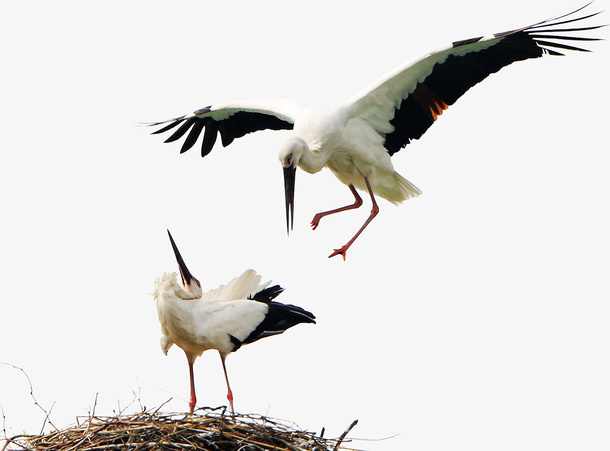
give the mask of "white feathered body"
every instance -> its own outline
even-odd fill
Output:
[[[186,352],[189,362],[192,362],[206,350],[217,349],[224,357],[235,349],[235,344],[231,339],[231,335],[242,342],[263,320],[269,309],[267,304],[247,299],[267,287],[270,282],[261,285],[261,278],[254,270],[248,270],[227,284],[206,292],[199,298],[195,298],[179,284],[177,273],[164,274],[156,280],[153,295],[155,299],[162,333],[161,346],[165,355],[174,343]]]
[[[308,145],[313,155],[306,155],[299,161],[299,167],[307,172],[314,173],[327,166],[341,182],[347,185],[353,185],[366,193],[367,189],[363,176],[368,178],[374,193],[393,203],[397,204],[409,198],[421,194],[420,190],[395,171],[390,156],[384,146],[384,139],[367,120],[348,114],[348,109],[339,109],[332,111],[326,111],[308,108],[301,111],[295,120],[294,135],[303,138]]]

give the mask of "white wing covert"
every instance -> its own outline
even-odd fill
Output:
[[[216,288],[203,293],[202,298],[203,301],[229,301],[241,299],[246,299],[263,290],[271,283],[271,281],[261,284],[261,276],[257,274],[254,270],[248,269],[239,276],[233,279],[225,285],[221,285]]]
[[[578,32],[593,30],[604,26],[561,28],[560,25],[583,20],[597,15],[597,13],[566,20],[559,20],[579,12],[591,3],[570,13],[516,30],[454,42],[399,67],[356,95],[343,106],[343,111],[349,117],[359,117],[368,122],[385,140],[384,146],[391,155],[407,145],[412,139],[419,139],[444,111],[468,90],[491,74],[514,62],[548,55],[563,55],[555,49],[577,51],[589,51],[582,48],[563,43],[563,41],[596,41],[600,39],[573,35]]]

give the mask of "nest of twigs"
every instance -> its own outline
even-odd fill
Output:
[[[346,437],[356,421],[337,439],[328,439],[323,437],[324,431],[319,435],[290,426],[283,422],[265,417],[252,415],[230,415],[223,409],[201,409],[190,415],[181,414],[141,413],[130,416],[100,417],[92,416],[78,420],[77,426],[41,435],[22,435],[8,439],[2,451],[6,450],[91,451],[136,450],[199,450],[222,451],[261,451],[265,450],[284,451],[320,451],[353,450],[342,446],[347,442]]]

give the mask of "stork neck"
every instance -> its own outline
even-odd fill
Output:
[[[192,293],[182,288],[179,288],[179,291],[176,291],[176,294],[180,299],[185,300],[193,300],[201,298],[201,294]]]
[[[314,173],[318,172],[325,166],[328,159],[325,152],[319,151],[312,151],[309,147],[303,154],[298,164],[300,168],[309,173]]]

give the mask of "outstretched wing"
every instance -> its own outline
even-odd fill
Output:
[[[590,5],[590,3],[570,13],[516,30],[455,42],[400,67],[376,82],[348,101],[344,108],[349,117],[359,117],[369,122],[385,139],[385,147],[391,155],[407,145],[411,140],[420,138],[442,113],[469,89],[493,73],[514,62],[548,55],[562,55],[561,50],[589,51],[576,46],[567,44],[563,41],[596,41],[600,39],[573,35],[578,32],[585,32],[606,26],[570,27],[564,29],[563,25],[590,18],[600,13],[573,18],[568,18]]]
[[[212,105],[183,116],[165,121],[147,124],[151,126],[166,125],[152,134],[158,134],[166,132],[180,125],[165,142],[172,142],[181,138],[188,133],[180,151],[182,153],[190,149],[196,142],[200,135],[204,131],[201,147],[202,158],[211,151],[220,132],[222,145],[227,146],[233,142],[235,138],[239,138],[249,133],[264,130],[289,130],[293,128],[296,117],[304,107],[289,100],[260,99],[232,102]]]

